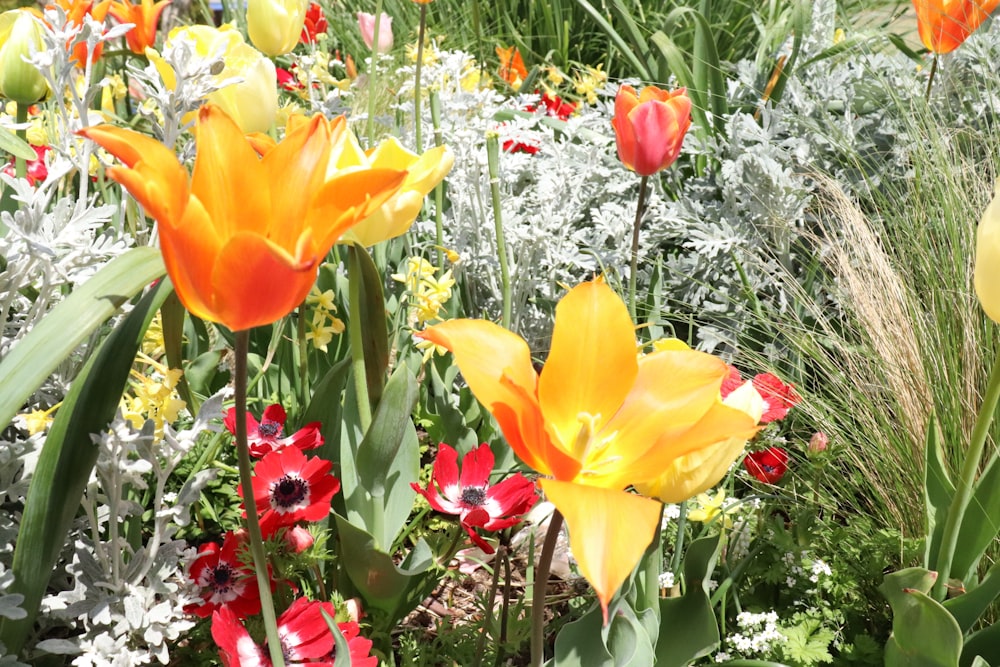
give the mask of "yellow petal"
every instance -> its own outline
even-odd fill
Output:
[[[591,487],[544,478],[540,483],[547,497],[564,516],[569,533],[571,550],[581,572],[596,592],[607,624],[607,609],[609,602],[639,562],[654,536],[661,517],[662,505],[657,501],[626,492]]]
[[[594,418],[593,429],[598,430],[613,417],[628,394],[637,375],[637,366],[634,328],[625,305],[617,294],[600,279],[582,284],[570,290],[557,306],[551,349],[539,379],[538,395],[541,408],[552,434],[568,452],[573,451],[581,426],[580,416],[584,413]],[[574,455],[580,459],[584,454],[578,450]]]
[[[575,473],[573,461],[554,446],[549,440],[536,399],[537,376],[532,365],[530,351],[526,342],[519,336],[491,322],[483,320],[458,319],[444,322],[420,332],[418,336],[452,352],[462,374],[474,395],[496,418],[508,442],[517,455],[528,465],[541,473],[572,477]]]
[[[997,180],[994,197],[984,213],[978,227],[974,271],[974,285],[977,296],[984,311],[990,319],[1000,323],[1000,180]]]

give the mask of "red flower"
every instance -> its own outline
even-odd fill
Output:
[[[311,422],[291,436],[282,439],[284,425],[287,417],[282,405],[274,404],[266,408],[259,424],[248,411],[246,415],[247,433],[250,455],[260,458],[270,453],[289,447],[306,450],[321,446],[324,440],[319,431],[321,426],[320,422]],[[235,434],[235,409],[231,407],[223,421],[230,432]]]
[[[619,158],[626,167],[643,176],[649,176],[669,167],[678,157],[683,141],[691,122],[691,101],[684,88],[668,92],[653,86],[647,86],[639,94],[630,85],[623,85],[616,96],[615,105],[615,114],[611,122],[614,129]]]
[[[488,445],[484,444],[464,455],[460,477],[457,461],[458,455],[454,448],[442,443],[434,463],[432,480],[425,490],[412,482],[411,487],[426,498],[431,507],[440,512],[459,516],[461,524],[476,545],[488,554],[495,550],[473,529],[479,527],[492,532],[515,525],[538,499],[533,483],[521,474],[517,473],[501,482],[491,486],[488,481],[494,465],[494,457]]]
[[[728,374],[723,380],[720,390],[721,398],[725,399],[730,393],[740,387],[743,383],[742,377],[740,371],[734,366],[730,365]]]
[[[278,85],[285,90],[293,92],[297,90],[301,90],[304,86],[298,80],[296,76],[290,71],[280,67],[276,67],[276,72]]]
[[[340,482],[329,472],[332,462],[318,458],[307,458],[297,447],[288,447],[266,455],[256,464],[253,481],[253,493],[256,509],[260,514],[261,529],[265,536],[270,536],[278,528],[292,525],[300,521],[320,521],[329,515],[331,498],[340,488]],[[237,492],[243,497],[242,484]]]
[[[767,484],[775,484],[781,479],[788,469],[788,454],[784,449],[777,447],[771,447],[766,450],[748,453],[744,460],[744,467],[758,480]]]
[[[26,178],[30,185],[34,186],[37,182],[46,180],[48,173],[45,157],[46,153],[51,149],[47,146],[33,146],[32,147],[36,155],[36,159],[26,161]],[[12,177],[16,177],[15,158],[12,157],[9,163],[3,167],[2,172]]]
[[[561,120],[567,120],[576,110],[576,104],[567,102],[557,95],[550,95],[547,93],[543,93],[540,101],[542,106],[544,106],[547,116],[559,118]],[[528,105],[525,110],[533,112],[537,110],[539,105]]]
[[[755,375],[753,385],[765,402],[766,408],[759,423],[767,423],[778,420],[783,419],[791,408],[801,400],[792,386],[784,383],[777,377],[769,373]]]
[[[518,152],[522,152],[534,155],[539,152],[540,147],[522,142],[515,142],[512,140],[505,140],[502,147],[505,152],[510,152],[514,153]]]
[[[374,657],[370,655],[373,642],[367,638],[359,636],[360,629],[358,623],[354,622],[338,623],[338,628],[347,642],[351,660],[352,667],[378,667],[378,658]],[[335,650],[330,654],[330,658],[335,658],[336,654]]]
[[[244,565],[239,556],[245,545],[245,539],[230,531],[225,537],[221,549],[217,543],[208,543],[199,548],[199,554],[191,564],[188,575],[190,579],[202,588],[203,604],[187,605],[183,611],[205,618],[218,609],[227,609],[236,617],[242,618],[259,613],[261,609],[260,593],[253,569]]]
[[[321,6],[315,2],[311,2],[307,10],[304,24],[300,39],[300,43],[311,44],[318,41],[318,35],[327,33],[328,25],[327,20]]]
[[[333,603],[311,601],[305,598],[299,598],[277,619],[278,633],[284,658],[289,667],[300,665],[324,665],[333,667],[334,639],[321,612],[325,611],[332,618],[336,616]],[[266,650],[255,643],[238,618],[226,609],[221,609],[213,615],[211,632],[214,639],[220,650],[220,656],[225,667],[269,667],[271,663]],[[348,641],[351,652],[352,664],[364,667],[376,667],[377,658],[368,658],[371,646],[370,640],[359,637],[356,623],[337,624]]]

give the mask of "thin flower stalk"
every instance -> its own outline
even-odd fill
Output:
[[[648,185],[648,176],[642,176],[640,183],[640,188],[635,217],[633,225],[631,249],[631,261],[629,279],[629,306],[630,314],[635,322],[637,320],[636,285],[638,264],[639,246],[639,239],[642,216],[644,212]]]
[[[374,23],[372,47],[371,64],[369,69],[367,86],[368,92],[368,101],[366,125],[366,137],[368,147],[372,147],[375,141],[374,132],[374,122],[376,99],[379,49],[381,38],[381,25],[383,5],[383,0],[376,0],[374,12]]]
[[[511,290],[507,251],[503,226],[501,200],[499,185],[499,139],[495,131],[487,134],[487,152],[493,213],[497,250],[501,273],[502,305],[502,315],[501,324],[505,329],[509,329],[511,325]]]
[[[532,598],[532,614],[530,644],[530,667],[541,667],[544,660],[544,610],[546,599],[547,583],[557,540],[563,524],[563,518],[558,509],[554,509],[547,528],[546,535],[535,572],[535,579]]]
[[[444,244],[443,219],[442,215],[443,205],[444,183],[440,182],[435,188],[435,238],[438,256],[437,261],[437,266],[443,266],[444,258],[443,250]],[[435,146],[443,146],[443,139],[441,124],[441,110],[440,97],[438,91],[432,89],[429,98],[432,122],[434,130]]]
[[[421,3],[418,32],[418,38],[415,73],[414,92],[414,119],[416,150],[417,153],[423,153],[422,130],[422,116],[421,99],[422,81],[421,81],[426,24],[427,4]]]

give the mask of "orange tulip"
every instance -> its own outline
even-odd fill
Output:
[[[615,114],[612,120],[620,160],[629,169],[643,176],[649,176],[669,167],[677,158],[680,152],[684,137],[691,123],[691,101],[684,88],[671,91],[662,90],[654,86],[647,86],[638,94],[630,85],[623,85],[616,96],[615,105]]]
[[[498,46],[495,50],[500,60],[499,76],[510,84],[515,90],[520,88],[521,83],[528,75],[525,65],[517,47],[513,46],[505,49]]]
[[[238,331],[274,322],[302,303],[314,282],[317,268],[340,235],[391,197],[406,177],[406,171],[359,169],[326,174],[335,134],[349,131],[343,118],[332,130],[320,115],[294,129],[260,159],[237,125],[217,106],[207,105],[201,109],[196,130],[197,153],[191,177],[170,150],[150,137],[105,124],[80,131],[120,159],[126,166],[107,168],[108,175],[123,185],[158,223],[163,259],[180,300],[192,314]]]
[[[451,320],[429,328],[418,335],[451,351],[474,396],[494,415],[511,447],[524,462],[548,478],[541,481],[543,490],[565,518],[569,530],[571,547],[582,573],[595,589],[606,618],[610,599],[633,570],[652,539],[660,519],[661,503],[623,490],[630,485],[653,482],[676,459],[732,437],[747,438],[756,431],[755,420],[745,412],[722,404],[719,390],[728,370],[724,361],[694,350],[664,350],[637,357],[634,329],[625,304],[601,279],[574,287],[557,306],[550,354],[540,374],[534,370],[529,347],[523,339],[491,322],[478,320]]]
[[[919,34],[925,47],[936,54],[942,54],[951,52],[964,42],[1000,4],[1000,0],[912,0],[917,16]]]
[[[140,0],[140,4],[134,4],[126,0],[116,0],[110,7],[109,11],[114,18],[121,23],[131,23],[136,26],[126,34],[126,43],[131,51],[139,55],[145,54],[146,48],[154,46],[158,21],[161,13],[172,0]]]
[[[96,3],[92,0],[55,0],[54,4],[48,7],[58,6],[66,12],[67,25],[82,26],[84,16],[89,15],[96,21],[103,22],[107,16],[112,0],[102,0]],[[72,47],[71,59],[78,67],[84,67],[87,60],[87,45],[85,41],[80,41]],[[91,62],[95,62],[101,56],[103,49],[103,42],[97,44],[91,56]]]

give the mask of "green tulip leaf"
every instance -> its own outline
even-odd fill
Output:
[[[27,141],[17,136],[16,133],[6,128],[0,127],[0,151],[2,151],[29,161],[38,159],[35,151]]]
[[[925,530],[926,539],[924,563],[928,570],[936,569],[938,556],[940,551],[944,528],[951,503],[955,492],[955,488],[944,465],[941,449],[940,435],[936,418],[933,412],[928,422],[925,446],[925,471],[924,488],[926,525]]]
[[[961,667],[974,667],[978,664],[989,666],[1000,664],[1000,624],[994,624],[972,634],[965,642],[960,664]]]
[[[946,600],[943,605],[955,618],[964,634],[968,632],[980,617],[1000,595],[1000,563],[995,563],[978,585],[965,593],[954,598]]]
[[[957,667],[962,650],[963,638],[958,622],[943,606],[927,595],[933,585],[937,575],[922,568],[910,568],[888,575],[879,589],[889,601],[893,612],[893,629],[885,649],[885,667]]]
[[[988,547],[993,543],[1000,531],[1000,523],[996,520],[1000,515],[1000,465],[993,459],[975,483],[972,497],[964,514],[956,543],[955,552],[950,577],[967,583],[974,580],[979,563]]]

